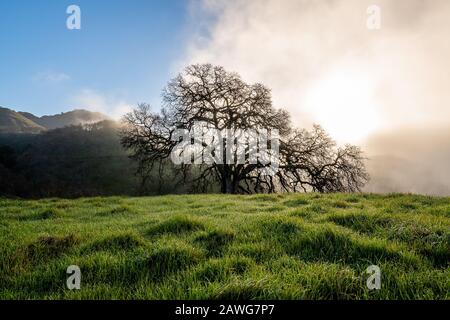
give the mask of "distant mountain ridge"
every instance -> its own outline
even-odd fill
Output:
[[[99,122],[105,120],[110,120],[110,118],[103,114],[98,112],[93,112],[81,109],[76,109],[72,111],[62,113],[55,115],[47,115],[40,117],[36,116],[32,113],[15,111],[11,109],[0,107],[0,133],[29,133],[34,134],[49,130],[66,127],[67,126]]]

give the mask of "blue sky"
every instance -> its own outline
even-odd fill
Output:
[[[0,106],[31,112],[39,115],[59,113],[76,108],[91,108],[117,115],[123,105],[128,104],[135,105],[139,102],[147,102],[159,108],[161,90],[173,74],[174,63],[183,57],[190,23],[188,0],[48,0],[30,1],[0,1]],[[81,30],[67,30],[66,25],[67,15],[66,10],[70,4],[77,4],[81,9]]]

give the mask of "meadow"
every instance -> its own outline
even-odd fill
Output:
[[[450,299],[450,199],[415,195],[337,194],[313,194],[252,195],[178,195],[134,198],[126,197],[106,197],[66,199],[21,200],[0,198],[0,299]],[[366,285],[366,267],[377,264],[381,270],[381,290],[369,290]],[[68,290],[66,286],[68,265],[78,265],[81,270],[81,290]]]

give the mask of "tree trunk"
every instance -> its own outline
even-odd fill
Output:
[[[221,192],[225,194],[231,194],[235,193],[235,190],[234,185],[231,179],[229,178],[223,178],[222,181]]]
[[[221,192],[225,194],[232,194],[236,193],[236,184],[231,177],[232,176],[226,176],[228,177],[223,177],[222,180]]]

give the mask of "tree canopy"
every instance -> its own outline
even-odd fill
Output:
[[[124,147],[130,150],[133,158],[137,161],[140,174],[145,180],[146,172],[151,172],[156,164],[161,168],[168,165],[175,154],[183,155],[192,162],[176,163],[173,167],[180,179],[184,181],[190,180],[195,188],[205,191],[214,186],[219,186],[222,193],[287,192],[311,191],[324,192],[350,192],[359,191],[369,178],[365,168],[363,153],[357,146],[347,145],[340,148],[320,126],[316,125],[310,131],[293,127],[287,111],[273,107],[270,90],[261,84],[246,84],[238,74],[226,71],[223,67],[209,64],[190,65],[180,74],[169,82],[163,93],[163,104],[161,112],[153,112],[148,104],[141,104],[124,118],[124,127],[121,141]],[[208,137],[204,132],[199,137],[188,135],[180,136],[179,131],[188,132],[197,131],[200,123],[202,129],[215,133]],[[195,156],[185,155],[193,146],[197,155],[211,155],[212,161],[198,161]],[[250,143],[249,135],[242,135],[242,132],[252,132],[263,139],[257,140],[255,144]],[[239,146],[238,140],[243,137],[245,141]],[[269,175],[266,170],[272,169]],[[268,157],[263,156],[263,150]]]

